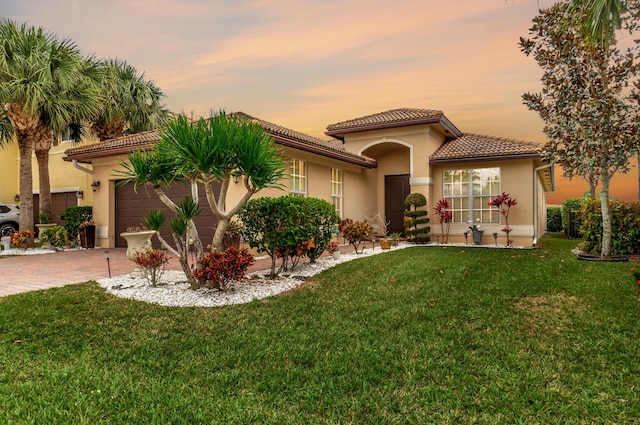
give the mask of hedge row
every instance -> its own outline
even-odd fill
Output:
[[[612,254],[640,254],[640,202],[609,201],[609,207],[611,216],[612,230]],[[583,237],[581,249],[589,253],[597,253],[601,252],[602,226],[601,201],[597,200],[586,200],[582,205],[578,213],[581,220],[581,230]]]

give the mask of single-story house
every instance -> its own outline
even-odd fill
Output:
[[[504,220],[496,209],[486,205],[493,196],[507,191],[519,204],[512,208],[509,223],[513,230],[511,236],[517,245],[533,245],[545,231],[546,219],[545,192],[552,191],[554,182],[553,167],[542,161],[540,144],[497,137],[463,133],[440,111],[402,108],[374,114],[329,125],[325,133],[330,139],[323,140],[244,114],[239,114],[260,124],[281,148],[289,163],[290,176],[283,184],[285,188],[260,191],[256,196],[280,196],[286,194],[322,198],[332,203],[341,217],[360,221],[379,213],[390,221],[389,232],[403,231],[404,198],[411,193],[418,192],[426,196],[433,240],[441,231],[433,208],[439,199],[446,198],[452,202],[453,219],[450,232],[450,242],[463,241],[469,220],[482,224],[485,231],[483,243],[494,244],[492,232],[498,232],[504,241]],[[97,245],[101,247],[127,246],[119,234],[129,226],[138,224],[149,208],[162,205],[155,195],[139,188],[136,194],[130,185],[116,186],[118,171],[130,152],[148,148],[159,139],[158,131],[150,131],[67,149],[64,158],[90,175],[94,218],[97,228]],[[213,221],[210,215],[198,227],[204,241],[213,233]],[[230,196],[241,197],[240,185],[236,191],[231,184]],[[172,196],[181,197],[185,189],[178,186]],[[208,205],[203,211],[209,214]]]

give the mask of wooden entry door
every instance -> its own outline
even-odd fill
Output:
[[[403,175],[391,175],[385,176],[385,214],[386,220],[391,222],[388,226],[388,232],[393,233],[399,233],[404,231],[403,220],[405,208],[404,202],[406,197],[410,194],[409,174]]]

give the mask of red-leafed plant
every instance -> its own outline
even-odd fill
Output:
[[[503,192],[502,194],[495,197],[488,203],[488,206],[492,207],[497,207],[505,219],[505,227],[501,230],[506,233],[507,241],[507,247],[512,245],[513,241],[509,236],[512,230],[509,225],[508,220],[510,212],[511,207],[518,205],[516,199],[510,197],[508,193]]]
[[[441,229],[442,243],[448,243],[448,239],[450,227],[450,225],[452,218],[452,211],[449,210],[451,207],[449,200],[443,198],[436,203],[436,207],[434,209],[439,218]]]
[[[17,248],[27,248],[29,241],[33,242],[34,232],[27,230],[15,232],[11,235],[10,244],[11,246]]]
[[[146,280],[151,286],[155,286],[166,269],[166,265],[170,257],[169,257],[165,251],[153,250],[140,251],[136,253],[135,263],[139,268]]]
[[[633,280],[635,281],[637,285],[640,285],[640,268],[638,268],[638,264],[639,263],[635,262],[633,267],[630,268],[630,270],[633,276]],[[639,290],[638,288],[637,293],[640,294],[640,289]]]
[[[193,273],[195,277],[202,286],[224,290],[231,281],[243,279],[247,270],[254,262],[254,257],[249,253],[247,249],[237,249],[233,247],[221,252],[214,252],[203,257],[199,262],[200,267]]]
[[[373,230],[373,228],[370,223],[354,221],[348,224],[342,231],[343,236],[354,248],[356,254],[361,254],[365,248],[360,249],[360,245],[361,245],[363,241],[370,237]]]

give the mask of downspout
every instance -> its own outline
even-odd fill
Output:
[[[77,160],[72,160],[72,163],[75,168],[91,175],[93,175],[93,170],[89,169],[78,164]]]
[[[534,227],[533,240],[532,245],[537,247],[538,233],[538,211],[537,207],[538,201],[538,172],[545,169],[555,166],[551,163],[541,166],[534,169],[533,178],[533,190],[534,188],[533,197],[533,209]]]

